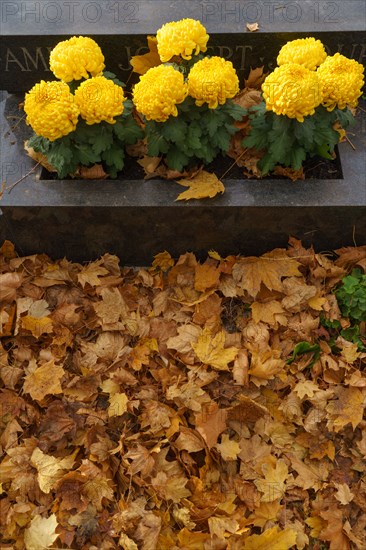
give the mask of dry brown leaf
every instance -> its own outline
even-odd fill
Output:
[[[222,459],[226,461],[235,460],[237,459],[237,457],[241,450],[238,442],[234,440],[229,438],[228,434],[223,434],[221,439],[221,443],[217,443],[215,447],[216,447],[221,455]]]
[[[297,170],[293,168],[289,167],[285,167],[278,165],[274,168],[273,174],[278,176],[282,176],[286,177],[290,179],[294,182],[299,180],[303,180],[305,179],[305,175],[303,167]]]
[[[330,401],[326,407],[328,419],[328,428],[337,432],[338,432],[350,422],[354,431],[362,420],[365,407],[366,391],[353,387],[348,388],[338,387],[335,394],[337,399]]]
[[[219,436],[227,427],[227,410],[221,409],[214,403],[204,408],[204,411],[196,416],[196,428],[203,437],[208,447],[211,448],[216,444]]]
[[[180,179],[176,182],[190,189],[179,194],[176,200],[184,200],[208,198],[213,198],[219,193],[224,193],[225,187],[215,174],[202,170],[198,174],[191,178]]]
[[[282,278],[292,276],[300,277],[301,275],[299,268],[301,264],[294,259],[289,257],[284,249],[276,249],[271,252],[265,254],[260,257],[249,257],[239,260],[233,267],[233,276],[235,281],[254,298],[256,297],[262,284],[266,286],[269,290],[283,291]]]
[[[64,369],[60,365],[56,365],[53,359],[44,364],[25,376],[23,389],[25,393],[30,394],[31,398],[37,401],[42,401],[46,395],[56,395],[62,393],[61,380],[65,373]]]
[[[21,286],[22,282],[22,278],[20,274],[16,273],[8,272],[10,273],[4,273],[0,275],[0,301],[11,302],[15,300],[17,295],[16,290]]]
[[[79,178],[89,180],[103,180],[108,178],[108,173],[106,172],[101,164],[94,164],[92,167],[79,166],[75,173],[70,175],[74,178]]]
[[[100,260],[89,264],[83,267],[77,276],[79,283],[82,285],[83,289],[87,283],[91,286],[99,286],[101,283],[100,277],[109,274],[108,270],[101,266],[102,261]]]
[[[29,527],[25,529],[24,540],[26,550],[43,550],[50,547],[60,535],[55,531],[58,525],[56,515],[52,514],[46,518],[38,514],[32,518],[32,519]]]
[[[78,452],[76,449],[72,455],[62,458],[58,458],[45,454],[37,447],[33,452],[31,458],[31,463],[38,472],[37,478],[41,491],[45,493],[49,493],[59,479],[63,476],[65,472],[73,467],[75,461],[75,457]]]
[[[267,323],[276,327],[278,324],[286,326],[287,324],[287,318],[285,314],[286,312],[278,301],[274,300],[268,302],[262,303],[258,302],[254,302],[251,304],[251,308],[253,319],[256,323],[262,322]]]
[[[217,287],[219,280],[221,271],[219,267],[206,263],[202,265],[200,264],[196,265],[195,274],[195,289],[199,292],[203,292],[212,287]]]
[[[48,159],[43,153],[37,152],[31,147],[28,144],[28,139],[24,144],[24,148],[28,156],[30,157],[42,166],[49,172],[57,172],[57,170],[49,163]]]
[[[337,491],[335,495],[335,498],[344,506],[348,504],[353,500],[355,496],[351,491],[348,485],[345,483],[339,484],[341,483],[336,483],[334,484],[337,489]]]
[[[175,446],[180,450],[185,450],[189,452],[197,452],[205,448],[205,444],[203,439],[201,435],[195,430],[181,426],[179,432],[179,436],[175,442]]]
[[[264,479],[258,479],[254,481],[257,488],[262,494],[261,498],[261,502],[272,502],[283,498],[286,488],[286,480],[288,476],[288,467],[283,459],[279,459],[273,467],[271,464],[263,464],[261,468],[264,475]]]

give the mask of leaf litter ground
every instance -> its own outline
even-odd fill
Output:
[[[317,253],[291,238],[287,249],[277,249],[258,257],[220,256],[212,250],[202,264],[189,252],[174,260],[167,251],[157,255],[150,268],[120,268],[119,259],[109,254],[86,266],[64,260],[53,262],[45,254],[19,258],[7,241],[0,250],[0,316],[2,336],[0,349],[1,409],[0,519],[3,549],[37,550],[44,548],[151,550],[230,550],[307,548],[366,549],[366,432],[365,409],[366,387],[365,353],[330,327],[336,319],[344,329],[350,321],[342,318],[333,289],[355,267],[366,270],[366,246],[345,248],[330,254]],[[365,337],[365,325],[360,323],[361,339]]]

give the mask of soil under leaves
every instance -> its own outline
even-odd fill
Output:
[[[55,262],[43,255],[18,258],[9,242],[0,251],[0,317],[2,334],[0,350],[1,414],[0,517],[3,549],[37,550],[44,548],[151,550],[230,550],[308,548],[341,550],[366,548],[366,429],[365,412],[366,388],[365,353],[321,323],[321,319],[338,320],[346,327],[332,290],[355,265],[366,271],[366,246],[342,249],[333,254],[318,254],[291,238],[288,249],[277,249],[259,257],[221,257],[213,251],[202,264],[190,252],[175,260],[165,251],[155,257],[151,268],[121,268],[117,257],[107,254],[91,264],[82,265],[63,260]],[[311,352],[293,354],[300,341],[316,346]],[[365,326],[361,323],[361,337],[365,338]]]

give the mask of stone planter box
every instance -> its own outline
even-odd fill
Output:
[[[106,65],[125,81],[127,58],[144,46],[146,33],[153,34],[164,21],[188,17],[200,18],[206,26],[219,53],[233,60],[243,76],[251,65],[264,64],[270,67],[281,45],[292,38],[312,35],[321,38],[332,53],[339,51],[360,61],[365,61],[365,1],[329,2],[286,2],[287,10],[280,16],[273,2],[169,2],[165,0],[142,2],[101,3],[102,21],[90,22],[100,11],[92,12],[91,2],[79,2],[78,10],[84,8],[84,19],[50,22],[36,38],[37,24],[26,25],[30,12],[23,12],[28,2],[5,2],[7,11],[5,31],[1,44],[2,73],[5,77],[1,103],[1,153],[2,179],[8,186],[23,178],[10,192],[4,191],[0,203],[0,240],[11,239],[20,255],[45,252],[54,258],[65,256],[74,261],[92,260],[107,251],[118,255],[124,265],[148,265],[156,253],[166,249],[174,256],[189,250],[204,258],[210,248],[222,254],[259,254],[277,246],[286,247],[289,234],[299,238],[307,246],[313,244],[318,251],[366,243],[366,111],[363,103],[351,136],[355,151],[348,142],[339,145],[339,161],[342,175],[329,179],[309,179],[293,183],[285,179],[248,180],[224,178],[226,192],[217,198],[185,202],[174,202],[182,188],[175,183],[161,180],[124,179],[111,181],[43,180],[42,171],[22,150],[27,134],[18,106],[33,83],[50,75],[43,64],[44,48],[53,47],[63,35],[86,34],[95,38],[106,53]],[[116,22],[106,10],[107,4],[120,10],[118,17],[136,17],[137,23]],[[245,32],[245,24],[257,19],[262,30],[258,33]],[[261,10],[261,18],[254,17],[256,4]],[[48,19],[56,18],[57,13],[49,8]],[[51,2],[58,5],[64,10],[65,2]],[[338,11],[330,15],[330,5]],[[272,11],[265,17],[268,4]],[[249,17],[249,3],[254,12]]]

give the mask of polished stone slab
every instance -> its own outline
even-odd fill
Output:
[[[272,68],[280,47],[289,40],[310,35],[322,40],[331,55],[337,51],[366,65],[366,0],[315,1],[311,0],[284,1],[274,0],[225,0],[220,2],[185,0],[98,1],[80,0],[76,1],[56,0],[45,2],[26,0],[3,0],[1,5],[0,68],[3,89],[14,92],[29,90],[32,85],[42,79],[48,80],[53,77],[48,67],[49,52],[59,41],[74,35],[87,35],[96,39],[104,52],[108,69],[116,73],[121,80],[131,84],[129,59],[146,51],[146,34],[153,34],[165,22],[186,17],[200,19],[211,35],[209,52],[230,59],[238,70],[241,80],[246,76],[251,66],[264,65],[266,70]],[[245,24],[259,22],[259,32],[249,32]]]

